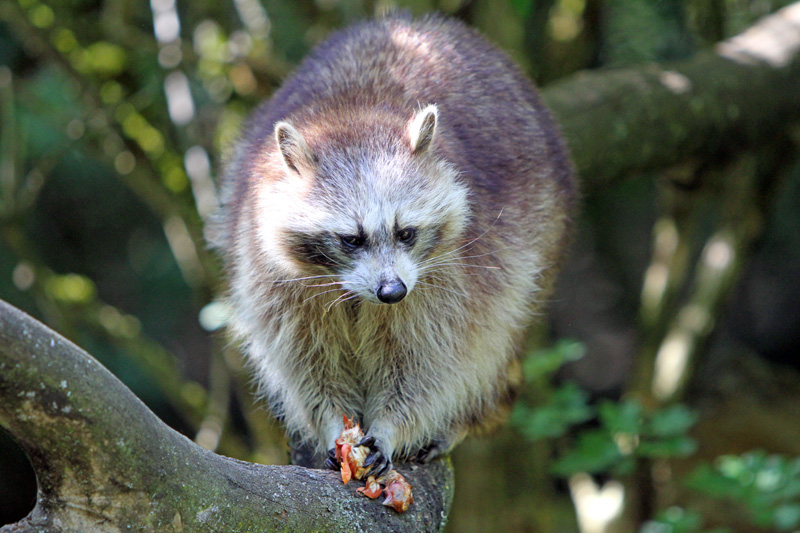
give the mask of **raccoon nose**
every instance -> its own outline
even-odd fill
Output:
[[[379,300],[384,303],[391,304],[397,303],[403,299],[407,293],[407,289],[404,283],[398,279],[381,282],[377,290],[376,295]]]

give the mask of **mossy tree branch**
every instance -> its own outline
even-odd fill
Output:
[[[25,450],[37,474],[38,492],[36,508],[22,521],[0,531],[114,531],[128,528],[156,531],[244,531],[251,530],[324,531],[381,530],[441,531],[452,499],[453,471],[449,461],[437,461],[426,467],[409,466],[399,469],[414,487],[416,503],[402,516],[356,493],[354,482],[345,487],[336,473],[297,467],[257,465],[219,456],[198,446],[165,425],[96,360],[59,335],[5,302],[0,301],[0,423]]]
[[[776,138],[794,123],[800,122],[800,1],[795,3],[763,19],[744,33],[725,41],[689,60],[669,65],[654,64],[612,71],[592,71],[580,73],[547,87],[542,96],[556,116],[568,141],[586,192],[597,189],[640,171],[656,170],[692,159],[706,162],[735,155],[743,148],[766,143]]]

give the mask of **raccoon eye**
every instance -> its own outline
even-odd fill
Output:
[[[402,229],[396,232],[395,236],[398,241],[405,244],[409,245],[413,244],[416,238],[416,229],[411,227]]]
[[[359,235],[340,235],[339,237],[342,243],[346,246],[350,248],[356,248],[362,246],[364,243],[364,238]]]

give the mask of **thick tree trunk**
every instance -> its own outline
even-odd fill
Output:
[[[37,474],[38,494],[35,510],[23,521],[0,531],[114,531],[128,529],[158,531],[264,531],[268,530],[309,531],[314,530],[337,531],[370,530],[438,531],[443,528],[452,498],[453,472],[449,460],[437,461],[423,468],[413,465],[398,469],[414,487],[415,503],[402,515],[356,493],[357,481],[344,486],[338,473],[290,466],[269,466],[252,464],[220,456],[203,449],[165,425],[118,380],[89,355],[59,335],[5,302],[0,301],[0,423],[25,450]]]

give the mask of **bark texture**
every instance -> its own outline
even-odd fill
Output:
[[[116,531],[129,529],[151,531],[342,531],[365,530],[406,531],[438,531],[443,528],[453,494],[453,472],[449,460],[437,461],[425,467],[410,465],[398,469],[414,487],[415,503],[402,515],[356,493],[357,481],[344,486],[338,473],[290,466],[257,465],[220,456],[203,449],[165,425],[114,376],[80,348],[12,306],[0,300],[0,423],[25,450],[37,474],[38,494],[35,510],[22,521],[0,531]]]
[[[561,124],[586,191],[605,186],[616,180],[640,171],[659,169],[692,159],[711,161],[731,155],[744,148],[772,141],[791,124],[800,121],[800,1],[795,3],[767,17],[740,35],[719,43],[713,49],[701,53],[689,60],[669,65],[654,64],[619,70],[582,72],[547,87],[543,92],[543,98]]]

